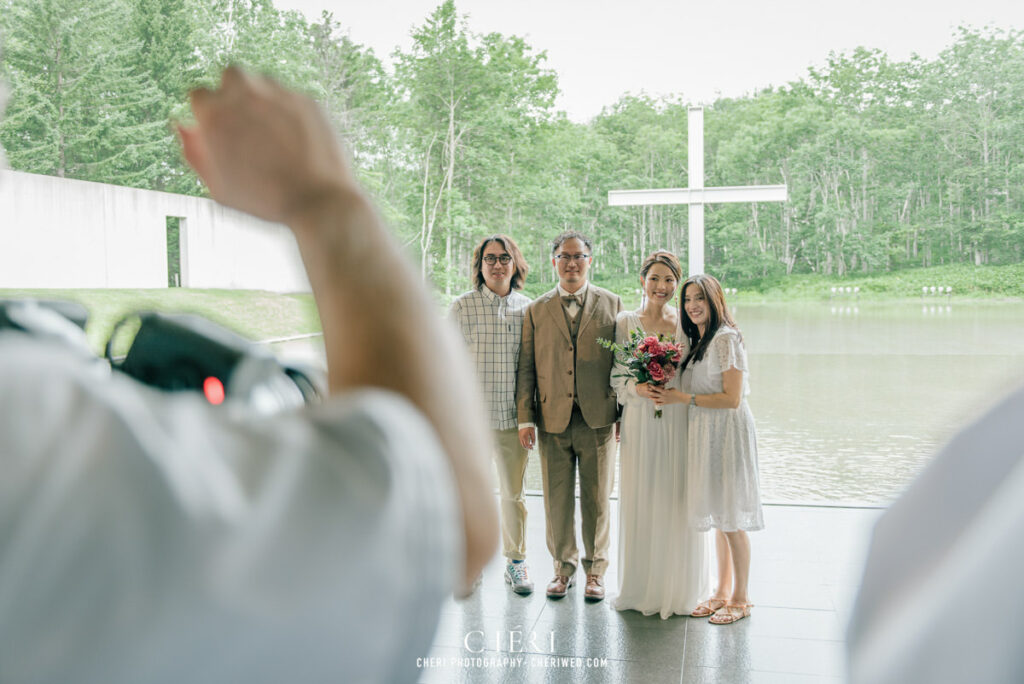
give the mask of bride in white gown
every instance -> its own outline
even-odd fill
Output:
[[[618,595],[612,603],[617,610],[636,610],[646,615],[658,614],[664,619],[674,614],[688,615],[710,591],[709,549],[708,535],[693,528],[687,517],[686,485],[687,405],[673,404],[663,407],[663,416],[657,419],[649,388],[621,375],[626,371],[620,364],[613,368],[611,382],[624,409],[621,422],[618,576]],[[640,271],[646,301],[641,311],[620,313],[616,322],[616,342],[622,344],[629,339],[630,331],[637,328],[650,335],[664,334],[685,346],[685,341],[672,300],[679,282],[680,270],[678,260],[670,252],[658,251],[649,256]],[[681,377],[677,374],[667,385],[678,388]]]

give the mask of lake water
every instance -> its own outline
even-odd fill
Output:
[[[884,504],[896,497],[949,437],[1024,380],[1024,303],[937,303],[933,299],[923,304],[799,304],[739,305],[734,313],[743,333],[751,365],[751,394],[749,400],[757,425],[763,500],[770,502]],[[541,490],[539,459],[532,455],[527,470],[527,489]]]
[[[895,497],[951,435],[1024,380],[1024,303],[957,303],[948,305],[923,304],[835,306],[825,304],[742,306],[737,309],[737,322],[744,331],[751,364],[751,407],[757,422],[763,496],[768,501],[886,503]]]
[[[768,502],[884,504],[896,497],[951,435],[1024,380],[1024,303],[936,303],[932,300],[925,304],[799,304],[739,305],[734,314],[743,333],[751,366],[749,402],[757,424],[762,496]],[[541,489],[539,459],[530,457],[526,487]]]

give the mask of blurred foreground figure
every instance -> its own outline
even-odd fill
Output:
[[[848,635],[851,684],[957,683],[961,682],[1014,683],[1024,682],[1024,591],[1020,582],[1024,576],[1024,391],[1023,387],[955,437],[882,517],[876,526],[862,584]]]
[[[0,676],[2,682],[150,683],[241,682],[403,682],[417,679],[416,659],[429,651],[441,603],[451,591],[479,573],[497,546],[497,516],[482,454],[490,453],[487,429],[468,370],[413,268],[408,265],[356,184],[338,145],[315,104],[269,81],[228,68],[218,90],[193,93],[194,127],[180,129],[185,155],[219,202],[291,227],[300,247],[323,324],[331,397],[321,405],[266,417],[227,405],[212,407],[197,394],[162,393],[86,360],[69,345],[12,331],[0,333]]]

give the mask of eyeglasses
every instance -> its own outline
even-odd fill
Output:
[[[580,262],[590,258],[590,254],[584,254],[580,253],[574,254],[567,254],[563,253],[554,256],[554,258],[559,260],[564,263],[570,261],[570,260]]]
[[[497,262],[499,262],[503,265],[506,265],[511,262],[512,258],[509,254],[503,254],[499,256],[491,255],[487,255],[482,257],[482,261],[489,265],[493,265]]]

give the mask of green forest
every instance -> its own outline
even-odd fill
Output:
[[[359,176],[411,253],[442,293],[466,289],[469,253],[481,235],[503,231],[515,237],[535,270],[531,282],[552,282],[548,241],[561,230],[576,229],[595,237],[595,280],[630,278],[648,251],[664,246],[686,259],[686,207],[607,207],[608,190],[686,186],[686,102],[683,96],[656,99],[640,94],[624,94],[588,123],[574,123],[554,106],[560,87],[542,48],[513,35],[477,33],[451,0],[440,5],[413,28],[411,49],[383,56],[352,41],[347,28],[327,12],[315,24],[266,0],[0,0],[3,76],[12,92],[0,137],[15,170],[195,195],[205,191],[183,163],[169,121],[187,117],[186,94],[191,87],[214,83],[223,64],[239,63],[316,97],[348,145]],[[705,104],[706,186],[787,183],[787,203],[718,205],[706,208],[707,270],[735,286],[765,286],[793,276],[853,279],[921,267],[1019,264],[1024,255],[1024,33],[1010,30],[960,28],[937,58],[895,61],[873,48],[827,55],[796,82]]]

